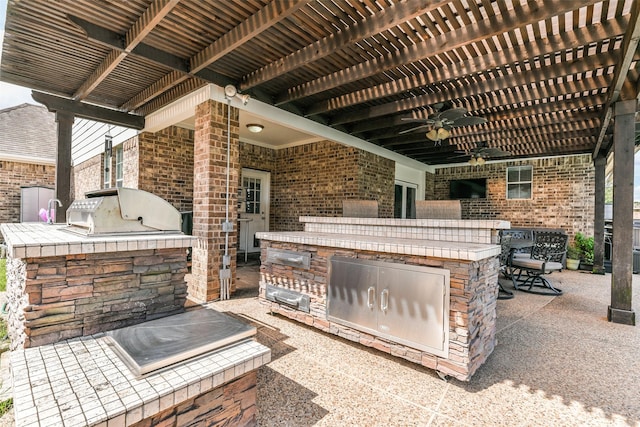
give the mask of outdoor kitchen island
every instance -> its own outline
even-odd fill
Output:
[[[510,222],[497,220],[468,220],[299,217],[305,228],[300,232],[260,232],[255,236],[261,240],[260,300],[274,312],[322,330],[433,369],[439,373],[467,381],[494,350],[500,248],[497,244],[499,230],[510,228]]]
[[[84,200],[76,200],[67,211],[68,224],[23,223],[0,225],[7,247],[7,297],[8,325],[12,351],[10,357],[16,426],[78,426],[229,425],[255,425],[257,389],[257,369],[270,361],[271,351],[253,339],[257,328],[237,319],[206,307],[195,307],[185,312],[187,260],[187,249],[197,242],[180,231],[180,214],[142,191],[122,189],[112,194],[102,193]],[[142,206],[153,205],[152,218],[145,220],[126,200],[145,200]]]

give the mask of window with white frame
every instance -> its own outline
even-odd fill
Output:
[[[123,150],[122,146],[120,146],[116,148],[116,162],[115,166],[116,170],[116,187],[122,187],[123,185]]]
[[[404,182],[396,181],[395,186],[394,215],[395,218],[400,218],[415,219],[416,215],[416,204],[417,186],[414,184]]]
[[[529,164],[528,166],[523,166],[507,167],[507,199],[532,199],[532,181],[533,169]]]

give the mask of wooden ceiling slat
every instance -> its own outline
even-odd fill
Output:
[[[320,40],[290,55],[265,66],[261,69],[244,77],[240,86],[243,90],[248,89],[302,65],[328,55],[346,45],[350,45],[385,30],[423,12],[422,8],[412,13],[411,9],[416,7],[419,2],[415,0],[411,0],[407,2],[388,9],[383,13],[374,16],[355,25],[350,29]]]
[[[366,63],[357,65],[289,89],[285,96],[281,96],[276,100],[276,104],[280,105],[327,90],[338,85],[363,78],[397,66],[402,63],[417,61],[427,56],[444,53],[448,50],[501,33],[509,29],[518,28],[533,22],[537,22],[552,14],[571,9],[577,3],[585,3],[569,0],[553,3],[548,1],[530,8],[521,8],[516,19],[504,19],[500,22],[490,21],[480,21],[469,28],[465,27],[459,32],[451,32],[400,51],[391,58],[376,58]]]
[[[210,82],[240,86],[256,76],[261,78],[245,88],[260,100],[329,125],[431,165],[465,160],[464,155],[481,140],[510,150],[513,158],[566,153],[593,153],[610,150],[611,135],[606,109],[616,91],[626,98],[637,96],[640,74],[636,68],[640,57],[629,43],[635,28],[636,2],[632,0],[407,0],[305,0],[303,5],[269,0],[194,0],[178,2],[172,10],[160,17],[155,11],[173,0],[129,0],[124,2],[9,0],[0,79],[68,97],[81,92],[86,102],[147,114]],[[452,129],[449,147],[434,148],[421,132],[397,135],[409,126],[402,117],[427,117],[435,112],[434,103],[449,101],[489,120],[486,124]],[[283,19],[266,23],[256,18],[258,11],[287,6],[298,7]],[[67,18],[67,13],[96,26],[88,28],[89,38]]]

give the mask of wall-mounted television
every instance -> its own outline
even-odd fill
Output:
[[[468,179],[450,180],[450,199],[465,199],[469,198],[473,199],[478,198],[486,198],[486,188],[487,178],[479,178],[475,179]]]

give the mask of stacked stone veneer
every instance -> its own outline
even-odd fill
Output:
[[[239,427],[256,425],[256,415],[257,375],[255,370],[227,384],[183,401],[178,404],[151,417],[130,425],[133,427],[170,426],[235,426]]]
[[[595,202],[595,169],[590,154],[494,163],[488,163],[480,167],[472,166],[449,167],[436,169],[435,176],[427,179],[427,188],[430,189],[429,180],[434,178],[433,193],[427,193],[426,199],[449,199],[449,184],[452,179],[487,178],[487,197],[483,199],[461,199],[462,219],[502,219],[510,221],[512,227],[543,228],[554,228],[565,229],[572,237],[577,231],[593,236],[593,229]],[[532,199],[506,200],[506,167],[532,165],[533,171]]]
[[[7,258],[7,294],[9,315],[8,319],[12,349],[32,347],[56,342],[61,340],[110,330],[177,313],[183,311],[187,288],[184,278],[187,268],[184,248],[174,248],[72,255],[22,259]]]
[[[462,380],[468,380],[493,351],[495,344],[496,312],[498,269],[498,258],[492,257],[473,262],[449,259],[426,257],[312,246],[262,240],[262,259],[267,260],[266,252],[268,247],[311,253],[311,266],[309,271],[283,265],[263,262],[261,266],[260,299],[272,311],[327,332],[430,368]],[[449,355],[445,358],[357,330],[328,320],[326,313],[329,260],[332,255],[393,263],[407,264],[448,269],[450,274],[449,349]],[[265,291],[267,284],[286,288],[310,295],[310,314],[265,300]],[[420,325],[410,325],[407,327],[420,327]]]

